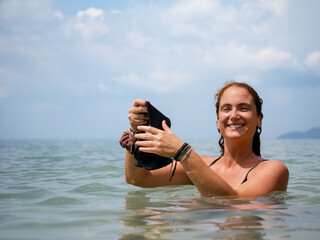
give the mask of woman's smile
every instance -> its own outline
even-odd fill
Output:
[[[257,115],[255,106],[251,95],[246,89],[233,86],[227,89],[224,93],[221,99],[220,107],[218,115],[218,127],[223,137],[227,138],[229,137],[231,138],[238,137],[249,134],[248,136],[253,137],[257,126],[261,125],[261,121]]]
[[[228,124],[227,127],[235,129],[237,129],[241,128],[245,126],[245,124]]]

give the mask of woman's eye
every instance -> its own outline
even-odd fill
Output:
[[[249,107],[244,106],[239,109],[242,111],[248,111],[249,109]]]

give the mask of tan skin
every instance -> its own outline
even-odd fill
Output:
[[[218,129],[224,138],[225,146],[225,153],[223,157],[210,167],[208,166],[216,157],[200,156],[192,149],[190,157],[186,158],[182,163],[178,162],[176,171],[171,181],[169,181],[170,175],[170,165],[157,170],[149,171],[134,166],[135,160],[133,156],[126,151],[125,170],[125,176],[127,183],[142,187],[155,187],[171,185],[194,185],[203,196],[223,196],[250,197],[263,196],[275,191],[286,191],[289,175],[288,170],[284,164],[276,160],[270,160],[262,162],[248,174],[248,179],[245,183],[241,184],[248,170],[263,159],[254,154],[252,150],[252,143],[254,134],[257,126],[261,128],[262,120],[262,116],[258,116],[253,99],[249,92],[245,88],[234,86],[230,86],[223,94],[220,101],[219,112],[217,117]],[[148,132],[136,134],[134,138],[145,140],[136,142],[136,146],[140,146],[140,151],[152,153],[167,157],[172,158],[184,142],[178,138],[166,124],[164,120],[163,125],[163,131],[149,126],[145,126],[147,119],[147,110],[145,101],[140,99],[136,99],[133,106],[129,111],[128,119],[129,118],[132,130],[136,132],[143,131]]]

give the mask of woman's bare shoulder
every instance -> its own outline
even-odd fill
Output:
[[[265,160],[261,165],[267,166],[271,168],[272,167],[277,168],[282,170],[287,169],[287,168],[284,163],[278,160],[271,159],[269,160]]]
[[[285,164],[280,161],[276,160],[270,160],[262,162],[255,168],[250,172],[250,176],[248,177],[248,181],[242,184],[238,188],[238,195],[244,197],[257,196],[261,196],[269,194],[275,191],[286,191],[289,177],[289,172]]]
[[[280,178],[288,178],[289,174],[289,170],[288,169],[284,163],[278,160],[269,160],[265,161],[258,165],[260,165],[257,169],[256,174],[266,175],[273,176],[275,179]]]

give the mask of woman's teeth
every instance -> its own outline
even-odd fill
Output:
[[[229,127],[234,128],[240,128],[244,126],[245,125],[236,124],[238,125],[233,124],[235,125],[229,125]]]

